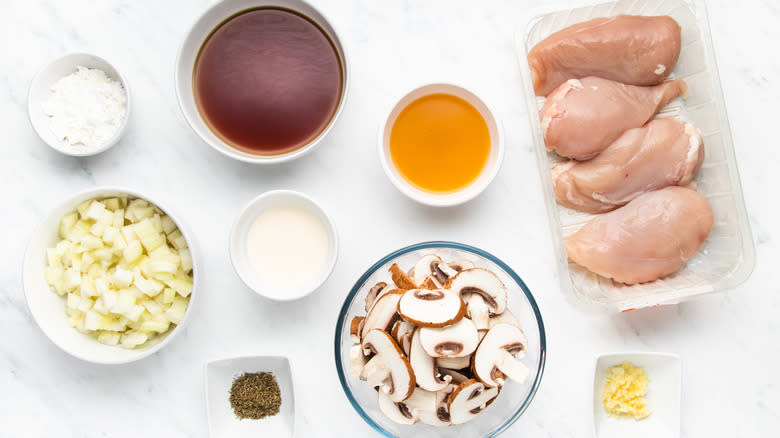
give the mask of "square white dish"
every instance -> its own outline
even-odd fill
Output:
[[[751,275],[755,262],[755,252],[736,162],[733,143],[713,50],[705,4],[699,0],[621,0],[613,2],[548,13],[534,18],[516,33],[516,46],[526,104],[554,246],[562,289],[578,299],[578,303],[593,304],[623,311],[666,304],[674,304],[698,295],[731,289],[742,283]],[[574,24],[595,18],[621,14],[648,15],[669,15],[682,26],[682,47],[680,56],[670,78],[683,78],[689,86],[690,96],[684,100],[677,97],[655,117],[675,117],[693,124],[702,131],[706,157],[696,180],[699,192],[707,198],[713,210],[715,223],[709,237],[697,254],[675,273],[654,282],[629,286],[601,277],[569,261],[563,243],[564,237],[573,233],[594,216],[557,205],[549,170],[562,159],[545,149],[541,125],[537,115],[544,103],[544,98],[535,96],[526,55],[534,45],[554,32]]]
[[[293,437],[295,414],[295,403],[291,367],[287,357],[267,356],[247,356],[208,362],[205,368],[206,400],[209,435],[213,438],[229,437],[234,438],[267,436],[277,438]],[[245,373],[266,372],[274,374],[280,389],[282,401],[279,414],[258,420],[250,419],[240,419],[234,414],[229,400],[231,387],[234,379]]]
[[[595,366],[593,389],[593,407],[594,437],[599,438],[620,438],[624,437],[641,438],[645,437],[652,438],[660,437],[671,438],[679,438],[680,434],[681,367],[681,359],[677,354],[648,352],[628,352],[598,355]],[[645,397],[652,413],[646,418],[638,421],[631,418],[618,418],[608,415],[603,405],[601,394],[604,386],[606,370],[612,366],[619,365],[626,360],[643,369],[650,380],[648,384],[648,392]]]

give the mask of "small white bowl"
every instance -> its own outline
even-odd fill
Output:
[[[217,2],[203,13],[189,30],[178,53],[175,68],[175,86],[178,102],[182,112],[189,125],[201,139],[222,154],[241,161],[259,164],[268,164],[284,162],[300,157],[314,149],[330,131],[342,112],[347,96],[350,80],[350,76],[346,52],[332,23],[318,10],[302,0],[224,0]],[[329,123],[321,133],[304,146],[289,152],[277,155],[258,155],[242,151],[228,144],[217,136],[204,121],[196,104],[193,89],[193,70],[202,45],[214,30],[227,19],[241,12],[261,7],[277,7],[297,12],[311,19],[324,31],[333,44],[340,59],[343,76],[341,96],[336,109]]]
[[[378,149],[380,158],[384,171],[391,181],[403,194],[420,203],[432,206],[452,206],[464,203],[474,198],[487,188],[499,172],[505,152],[503,129],[493,110],[481,99],[473,93],[462,87],[453,84],[439,83],[426,85],[415,89],[403,96],[395,105],[381,125],[378,134]],[[393,125],[399,114],[413,101],[424,96],[439,93],[453,95],[465,100],[477,109],[484,119],[488,127],[491,141],[489,156],[484,168],[476,180],[466,187],[452,193],[440,194],[426,191],[414,186],[401,175],[392,159],[390,152],[390,137]]]
[[[594,436],[598,438],[616,438],[620,437],[647,438],[663,437],[668,438],[678,438],[680,434],[681,365],[681,359],[677,354],[648,352],[626,352],[600,355],[596,360],[593,389],[593,402]],[[608,415],[603,405],[601,396],[606,376],[606,369],[628,361],[643,369],[649,379],[648,392],[645,397],[652,414],[639,422],[631,418],[618,418]]]
[[[303,298],[317,289],[328,279],[334,268],[338,254],[338,239],[336,229],[332,221],[319,204],[309,197],[299,192],[288,190],[276,190],[263,193],[249,202],[240,214],[233,226],[229,242],[229,252],[233,266],[242,281],[251,289],[260,295],[274,300],[289,301]],[[268,209],[279,205],[293,205],[307,209],[320,219],[327,231],[329,240],[328,258],[322,272],[308,284],[284,289],[276,285],[270,285],[253,270],[249,262],[246,242],[250,227],[259,214]]]
[[[72,53],[57,59],[41,70],[32,80],[28,96],[28,113],[30,121],[34,129],[41,139],[53,149],[64,154],[78,157],[95,155],[109,149],[117,143],[126,129],[131,109],[131,98],[128,83],[115,67],[106,60],[95,55],[84,53]],[[57,138],[50,127],[50,117],[43,111],[43,104],[49,97],[51,87],[60,79],[76,72],[78,66],[103,70],[108,77],[121,83],[126,93],[126,112],[121,125],[113,137],[96,147],[89,147],[82,145],[69,145]]]
[[[195,303],[199,298],[199,257],[192,234],[183,222],[172,211],[156,200],[129,189],[114,187],[100,187],[87,190],[74,195],[52,210],[34,232],[28,244],[24,257],[22,273],[23,287],[27,304],[34,319],[46,336],[56,345],[64,351],[79,359],[98,364],[118,364],[132,362],[146,357],[158,351],[168,344],[182,329],[188,321]],[[184,316],[180,323],[165,333],[156,337],[142,347],[134,349],[125,349],[121,347],[101,344],[91,336],[81,333],[68,324],[65,306],[65,298],[57,295],[45,281],[44,270],[47,264],[46,249],[53,246],[59,241],[58,232],[60,219],[66,214],[75,210],[79,204],[89,199],[110,197],[123,195],[144,199],[155,205],[171,217],[183,235],[191,252],[193,265],[193,289],[188,307]]]
[[[229,437],[233,438],[266,437],[283,438],[292,437],[294,432],[295,402],[292,374],[290,364],[286,357],[268,356],[253,356],[220,360],[209,362],[205,368],[206,400],[209,435],[213,438]],[[257,420],[251,419],[238,419],[233,412],[229,399],[233,380],[245,373],[254,373],[257,372],[267,372],[275,375],[281,394],[280,412],[273,416]]]

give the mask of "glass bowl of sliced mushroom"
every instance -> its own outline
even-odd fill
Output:
[[[454,242],[425,242],[397,250],[378,261],[359,278],[347,297],[339,315],[335,336],[335,355],[338,374],[346,396],[362,418],[377,431],[388,437],[448,437],[453,435],[475,437],[495,436],[507,430],[527,409],[539,387],[545,363],[546,347],[544,327],[538,307],[529,289],[512,269],[496,257],[480,249]]]

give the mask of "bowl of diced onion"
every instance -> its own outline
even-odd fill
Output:
[[[50,340],[67,353],[86,361],[103,364],[117,364],[131,362],[149,356],[167,345],[187,322],[193,301],[198,295],[198,276],[197,256],[190,233],[169,208],[145,195],[124,188],[101,187],[87,190],[74,195],[52,210],[33,233],[25,253],[22,278],[26,301],[33,318]]]

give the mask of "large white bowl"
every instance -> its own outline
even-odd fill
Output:
[[[99,187],[80,192],[61,203],[51,211],[33,233],[25,254],[22,274],[23,286],[28,307],[33,317],[41,329],[51,341],[67,353],[86,361],[101,364],[116,364],[132,362],[153,354],[168,344],[187,322],[192,312],[192,308],[199,296],[199,260],[192,235],[179,217],[157,200],[129,189],[114,187]],[[66,214],[75,210],[79,204],[89,199],[110,197],[121,195],[144,199],[157,206],[174,221],[184,237],[191,252],[193,267],[193,289],[188,307],[184,316],[180,323],[161,335],[156,337],[142,347],[131,349],[101,344],[91,336],[81,333],[68,324],[65,308],[65,298],[57,295],[46,282],[43,269],[47,266],[46,249],[53,246],[59,241],[58,232],[60,219]]]
[[[299,157],[314,149],[330,131],[341,113],[346,99],[350,77],[345,49],[339,39],[336,30],[321,12],[302,0],[224,0],[215,4],[204,12],[189,31],[181,46],[175,65],[175,87],[179,104],[185,118],[191,127],[200,138],[219,152],[229,157],[246,162],[262,164],[285,162]],[[193,69],[200,49],[212,31],[229,18],[243,11],[261,7],[277,7],[296,11],[311,19],[324,31],[335,47],[340,60],[343,76],[341,95],[336,109],[329,123],[320,134],[303,147],[283,154],[273,155],[258,155],[242,151],[228,144],[221,139],[207,126],[196,105],[193,88]]]
[[[131,109],[131,97],[127,81],[114,66],[104,59],[92,54],[82,53],[73,53],[58,58],[42,69],[32,80],[28,96],[28,114],[31,125],[42,140],[53,149],[64,154],[74,156],[91,156],[104,151],[116,145],[126,129]],[[59,140],[50,127],[50,117],[43,111],[43,103],[48,99],[52,85],[62,78],[76,72],[78,66],[103,70],[109,78],[121,83],[125,91],[126,97],[126,109],[123,121],[113,137],[96,147],[89,147],[81,145],[69,145]]]
[[[491,107],[472,92],[458,85],[441,83],[422,86],[411,91],[401,98],[391,110],[380,126],[378,136],[378,150],[383,169],[390,180],[403,194],[420,203],[432,206],[453,206],[467,202],[482,193],[498,174],[503,160],[505,150],[502,126]],[[400,114],[409,104],[421,97],[438,93],[453,95],[467,101],[481,114],[487,125],[490,136],[490,152],[486,163],[477,179],[467,186],[455,192],[442,194],[425,191],[413,185],[402,176],[392,159],[390,152],[390,138],[393,125]]]

